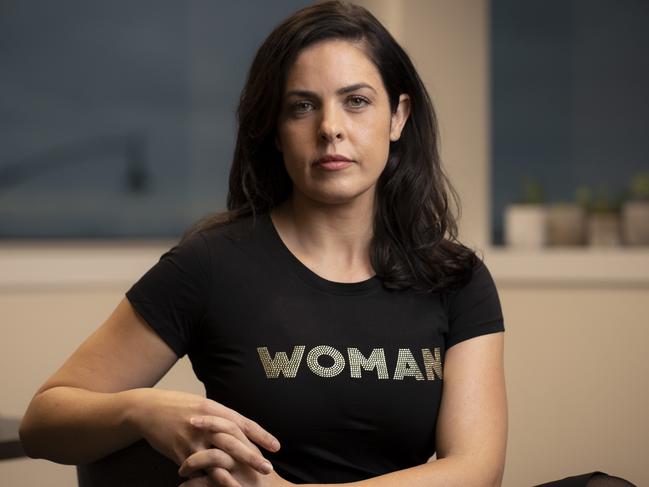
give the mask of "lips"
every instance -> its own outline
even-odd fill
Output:
[[[352,160],[342,155],[336,154],[329,154],[331,155],[326,155],[318,159],[313,163],[314,165],[321,164],[329,162],[352,162]]]

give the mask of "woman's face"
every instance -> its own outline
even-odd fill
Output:
[[[401,94],[398,110],[392,115],[387,94],[378,70],[359,45],[343,40],[326,40],[305,48],[288,71],[278,126],[276,145],[283,154],[284,164],[293,183],[293,190],[315,201],[326,204],[348,203],[361,198],[373,203],[375,185],[387,162],[390,141],[398,140],[409,113],[409,97]],[[317,163],[319,159],[328,155],[340,155],[352,161],[335,170]]]

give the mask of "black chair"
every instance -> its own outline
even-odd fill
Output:
[[[548,483],[540,484],[534,487],[636,487],[635,485],[628,481],[618,477],[612,476],[602,472],[598,471],[553,481]]]
[[[113,453],[95,462],[77,466],[78,487],[177,487],[187,479],[179,476],[177,472],[179,466],[152,448],[145,440],[141,440],[128,447]]]

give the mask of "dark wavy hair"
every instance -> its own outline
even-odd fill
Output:
[[[418,292],[431,292],[457,286],[466,282],[478,260],[475,252],[458,241],[456,220],[449,205],[448,194],[452,196],[459,215],[461,210],[458,195],[442,169],[438,149],[438,130],[434,110],[427,91],[409,57],[379,21],[366,8],[340,1],[328,1],[303,8],[285,20],[272,31],[256,53],[241,95],[237,113],[238,131],[232,167],[230,172],[227,211],[207,215],[185,231],[181,241],[195,233],[253,215],[265,213],[289,198],[292,190],[292,182],[285,168],[282,157],[274,142],[287,73],[301,51],[312,44],[329,39],[342,39],[358,43],[378,69],[387,92],[392,114],[396,111],[400,93],[410,95],[410,113],[398,141],[390,143],[388,161],[376,185],[373,236],[370,246],[370,259],[374,269],[386,288],[397,290],[411,288]]]

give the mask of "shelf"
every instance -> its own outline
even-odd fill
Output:
[[[172,247],[177,242],[169,240],[150,241],[94,241],[90,242],[76,241],[59,241],[13,242],[0,244],[0,289],[16,290],[37,288],[94,287],[126,286],[133,283],[158,261],[161,255]]]
[[[0,244],[0,289],[11,290],[41,288],[84,287],[122,287],[132,284],[157,262],[161,255],[176,243],[171,240],[154,241],[52,242],[16,242]],[[483,252],[486,264],[498,284],[511,285],[534,285],[649,286],[649,248],[551,248],[523,250],[500,247],[487,247]]]
[[[485,262],[498,284],[533,285],[545,284],[610,286],[649,286],[649,247],[628,247],[606,248],[587,247],[575,248],[511,249],[503,247],[491,247],[484,250]]]

